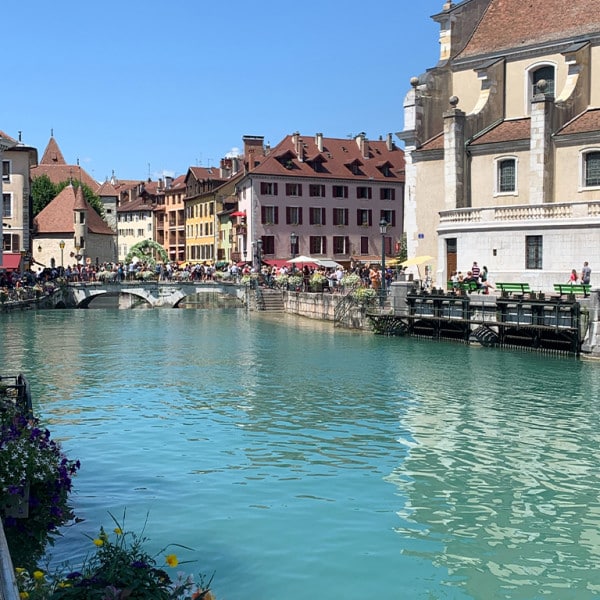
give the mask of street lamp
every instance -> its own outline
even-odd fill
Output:
[[[384,308],[386,293],[385,265],[385,235],[387,232],[388,227],[388,223],[383,216],[380,221],[379,226],[381,237],[382,242],[381,243],[382,263],[381,270],[381,292],[380,305],[382,309]]]
[[[64,268],[64,253],[65,243],[62,239],[59,243],[59,245],[61,252],[61,269]]]
[[[258,262],[257,268],[260,273],[261,268],[261,264],[262,248],[263,243],[262,239],[258,239],[256,242],[257,256],[257,264]]]
[[[294,259],[296,255],[296,245],[298,241],[298,235],[294,232],[293,231],[290,235],[290,240],[292,256],[292,259]]]

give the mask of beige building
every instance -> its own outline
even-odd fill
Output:
[[[399,137],[406,142],[406,225],[409,256],[432,255],[437,285],[443,285],[454,269],[467,271],[474,261],[487,266],[493,280],[529,282],[534,289],[552,289],[552,283],[565,283],[572,268],[579,270],[587,259],[593,268],[600,243],[600,17],[596,0],[552,0],[529,2],[518,0],[466,0],[459,3],[445,2],[441,12],[432,17],[440,26],[440,59],[437,65],[410,81],[412,87],[404,102],[405,123]]]
[[[96,265],[106,262],[113,262],[116,258],[116,234],[85,200],[81,186],[75,187],[68,185],[34,218],[33,256],[39,267],[57,268],[77,264],[91,264]]]
[[[186,192],[185,175],[180,175],[174,179],[170,177],[166,177],[164,191],[164,213],[161,211],[156,214],[164,214],[163,226],[164,232],[163,242],[156,239],[166,250],[171,261],[184,261],[186,254],[185,219],[185,207],[184,200]]]
[[[2,170],[0,189],[2,200],[2,206],[0,210],[2,221],[2,255],[0,259],[0,268],[14,269],[26,267],[27,257],[31,257],[31,236],[32,220],[30,198],[31,190],[30,168],[37,163],[37,150],[0,132],[0,155]]]

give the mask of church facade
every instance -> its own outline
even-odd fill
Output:
[[[585,260],[594,268],[600,246],[600,19],[595,0],[524,2],[520,0],[465,0],[459,3],[445,2],[442,12],[431,17],[440,25],[440,56],[438,64],[412,80],[404,105],[404,130],[397,135],[405,141],[406,165],[405,223],[409,256],[431,254],[436,286],[443,286],[454,270],[466,272],[474,261],[487,266],[494,280],[527,282],[536,290],[552,289],[552,283],[566,283],[572,268],[580,271]]]

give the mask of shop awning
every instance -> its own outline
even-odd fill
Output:
[[[21,253],[10,253],[4,252],[2,255],[2,264],[0,265],[0,269],[11,271],[19,270],[21,262]]]

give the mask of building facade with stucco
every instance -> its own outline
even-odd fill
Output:
[[[454,270],[467,271],[474,261],[487,266],[493,280],[527,282],[539,290],[551,289],[554,283],[566,283],[571,269],[581,270],[584,260],[600,270],[597,254],[600,247],[600,17],[596,0],[525,2],[518,0],[465,0],[459,3],[445,2],[441,12],[432,17],[440,26],[440,56],[438,64],[410,81],[411,87],[404,101],[404,130],[397,135],[405,142],[406,162],[405,223],[409,256],[433,255],[436,284],[443,286]]]

